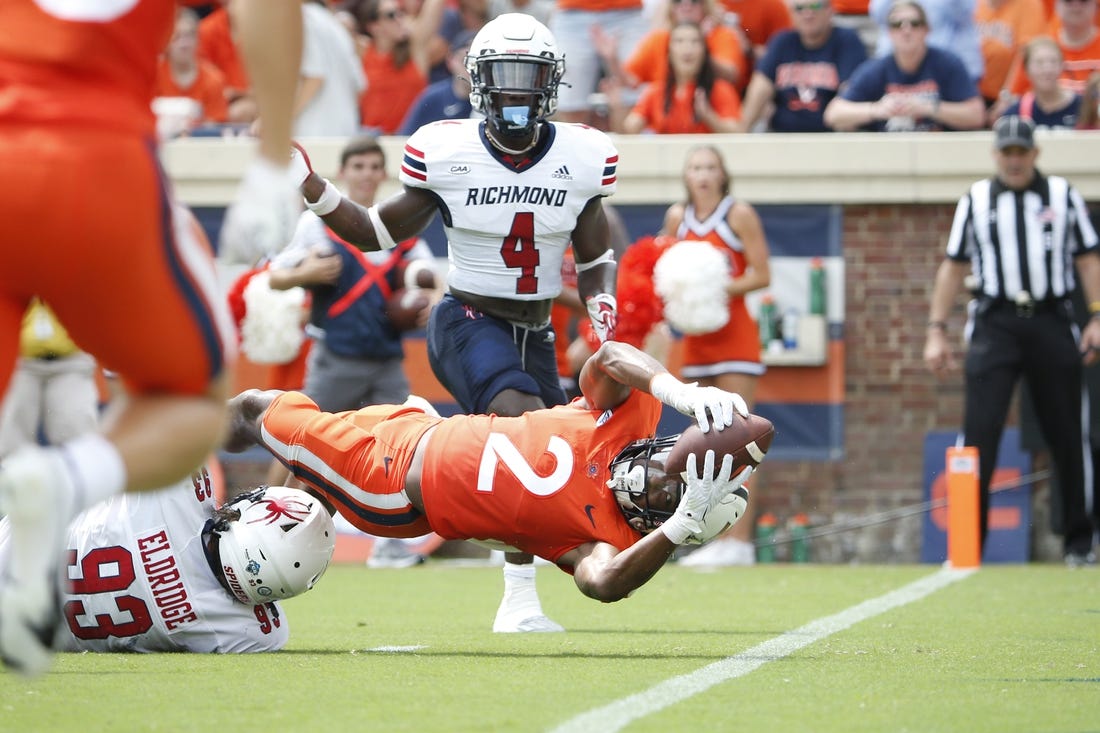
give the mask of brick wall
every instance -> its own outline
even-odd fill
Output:
[[[780,462],[766,464],[759,477],[758,512],[771,511],[782,521],[798,512],[808,512],[815,526],[860,522],[879,512],[920,504],[923,500],[923,448],[926,432],[957,430],[961,422],[963,390],[961,373],[941,384],[925,370],[922,358],[929,297],[954,212],[954,205],[890,205],[848,205],[844,212],[844,251],[846,280],[845,347],[845,458],[835,462]],[[820,561],[918,561],[920,555],[922,514],[814,539],[813,558]],[[1033,552],[1040,556],[1057,556],[1057,547],[1046,535],[1045,489],[1034,493],[1036,502]],[[961,298],[948,324],[952,338],[960,337],[964,317]]]

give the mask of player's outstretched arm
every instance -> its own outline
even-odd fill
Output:
[[[605,343],[582,367],[579,384],[589,406],[594,409],[609,409],[625,401],[631,388],[646,392],[686,415],[696,418],[702,431],[707,433],[712,422],[719,431],[732,423],[734,412],[747,417],[749,413],[745,400],[739,395],[712,387],[701,388],[694,384],[685,384],[670,374],[660,362],[634,347],[624,343],[611,341]]]
[[[689,456],[687,467],[687,487],[673,516],[661,526],[621,553],[611,544],[595,542],[579,547],[561,558],[561,562],[574,564],[574,580],[584,595],[605,602],[613,602],[628,597],[633,591],[647,582],[663,567],[674,550],[693,536],[701,532],[706,515],[723,498],[742,486],[754,470],[747,466],[736,475],[732,475],[733,456],[726,454],[716,475],[714,469],[716,458],[714,451],[708,451],[704,459],[702,471],[698,471],[695,453]]]
[[[587,310],[600,343],[614,339],[617,322],[617,302],[615,297],[617,266],[611,245],[610,230],[601,198],[597,196],[591,199],[578,217],[577,224],[572,233],[572,240],[577,271],[578,293]]]
[[[430,223],[437,210],[437,202],[434,196],[425,190],[407,187],[380,203],[366,208],[342,195],[335,185],[315,172],[304,148],[294,143],[291,156],[291,170],[305,201],[306,207],[323,219],[334,232],[347,242],[365,251],[375,251],[394,248],[398,243],[423,232]]]
[[[228,423],[227,434],[223,447],[227,452],[241,452],[254,445],[260,444],[260,430],[262,416],[273,401],[284,392],[280,390],[269,390],[249,389],[230,399],[228,405]]]

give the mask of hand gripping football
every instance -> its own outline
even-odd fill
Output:
[[[703,465],[703,457],[708,449],[716,452],[715,471],[720,466],[724,455],[732,454],[734,458],[733,476],[744,466],[758,466],[764,459],[775,434],[774,425],[765,418],[754,414],[744,417],[735,414],[731,425],[720,431],[713,429],[704,434],[694,422],[685,430],[671,449],[666,467],[666,473],[678,473],[686,470],[687,458],[691,453],[697,453],[697,465],[701,469]]]
[[[393,293],[386,306],[386,314],[396,330],[402,332],[419,329],[425,325],[422,321],[422,313],[431,306],[431,299],[427,291],[419,289],[399,289]]]

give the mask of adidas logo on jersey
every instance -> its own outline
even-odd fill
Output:
[[[568,180],[574,180],[570,173],[566,165],[561,165],[553,174],[552,172],[551,178],[555,179]]]

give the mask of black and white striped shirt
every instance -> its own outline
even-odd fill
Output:
[[[1028,292],[1032,300],[1041,301],[1068,297],[1076,285],[1072,257],[1098,249],[1100,245],[1096,231],[1090,222],[1083,198],[1066,179],[1058,176],[1045,176],[1037,172],[1028,189],[1018,192],[1006,188],[996,177],[976,182],[958,203],[947,245],[947,257],[960,262],[969,261],[978,280],[980,292],[989,298],[1016,301],[1021,293]]]

